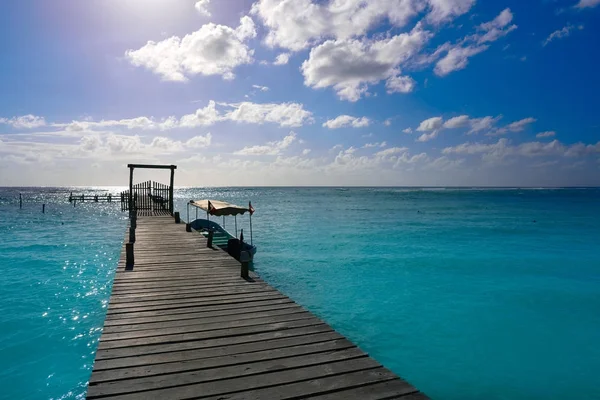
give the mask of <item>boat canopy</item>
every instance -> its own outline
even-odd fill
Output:
[[[239,206],[222,201],[216,200],[211,200],[206,199],[202,200],[190,200],[189,204],[193,206],[197,207],[207,212],[211,215],[218,216],[234,216],[239,214],[243,214],[248,211],[250,211],[249,208]]]

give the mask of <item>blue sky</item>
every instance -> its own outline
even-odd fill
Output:
[[[0,185],[125,185],[127,162],[178,164],[177,185],[402,185],[533,186],[600,185],[600,143],[599,96],[600,0],[542,0],[485,2],[481,0],[258,0],[252,1],[178,0],[132,0],[44,1],[27,0],[0,4],[0,160]]]

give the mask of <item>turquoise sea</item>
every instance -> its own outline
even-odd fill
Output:
[[[425,189],[403,188],[192,188],[176,190],[176,207],[186,219],[185,203],[190,199],[215,198],[246,205],[249,199],[257,210],[253,217],[254,241],[258,248],[254,268],[262,277],[353,340],[369,354],[436,400],[469,399],[600,399],[600,345],[600,189]],[[67,399],[84,397],[110,293],[113,274],[125,232],[126,216],[118,204],[84,203],[74,207],[67,202],[68,192],[117,191],[121,188],[0,188],[0,399]],[[237,221],[248,238],[247,217]],[[19,210],[19,192],[24,196],[23,210]]]

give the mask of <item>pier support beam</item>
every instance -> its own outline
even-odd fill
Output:
[[[129,242],[131,243],[135,243],[136,240],[135,229],[134,227],[130,227],[129,232]]]
[[[240,255],[241,269],[241,277],[244,279],[248,279],[249,275],[249,266],[250,256],[248,252],[244,251],[242,251]]]
[[[191,225],[190,223],[186,223],[186,232],[192,232]]]
[[[181,221],[180,217],[180,213],[179,212],[175,212],[174,215],[175,223],[179,224]]]
[[[212,248],[213,239],[214,235],[214,231],[212,230],[210,230],[208,235],[207,242],[207,247]]]
[[[125,244],[126,248],[126,270],[132,270],[134,266],[134,244],[132,243],[127,243]]]

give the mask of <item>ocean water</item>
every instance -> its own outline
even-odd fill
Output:
[[[176,207],[185,219],[188,199],[217,198],[245,205],[249,199],[257,210],[253,217],[253,239],[258,248],[254,268],[263,278],[345,334],[370,355],[435,399],[600,399],[600,359],[600,189],[458,189],[355,188],[192,188],[176,190]],[[0,364],[1,397],[29,399],[48,398],[83,398],[91,369],[126,223],[118,204],[83,203],[74,207],[65,201],[71,188],[55,189],[0,189]],[[240,217],[237,225],[249,239],[248,218]],[[25,193],[24,210],[18,210],[18,191]],[[47,203],[47,214],[41,214],[41,203]],[[233,220],[227,220],[226,228],[234,229]]]

